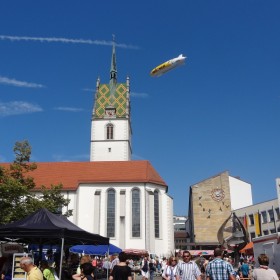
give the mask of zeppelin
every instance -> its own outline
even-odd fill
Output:
[[[171,59],[161,64],[153,69],[150,73],[151,76],[154,77],[158,77],[167,72],[179,66],[184,64],[187,57],[186,57],[181,54],[178,57]]]

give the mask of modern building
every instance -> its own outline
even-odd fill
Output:
[[[178,216],[174,215],[173,217],[173,221],[174,231],[186,231],[186,223],[188,219],[188,217],[184,216]]]
[[[277,198],[238,209],[234,211],[236,215],[247,229],[250,241],[255,237],[262,236],[277,232],[280,232],[280,213],[279,209],[280,203],[279,197],[280,191],[280,179],[277,177],[276,182]]]
[[[228,170],[191,186],[189,190],[189,228],[190,240],[189,245],[191,249],[212,249],[219,244],[217,234],[221,226],[229,217],[234,210],[252,205],[252,200],[251,185],[239,178],[233,177],[229,175]],[[240,199],[240,194],[242,194],[242,199]]]
[[[189,236],[186,228],[186,224],[188,220],[188,217],[184,216],[175,216],[173,217],[174,235],[175,251],[182,250],[186,250],[188,249],[187,245]]]
[[[130,82],[128,76],[124,83],[117,83],[117,71],[115,43],[113,45],[110,75],[110,80],[108,84],[103,84],[97,79],[91,123],[90,162],[37,162],[37,169],[31,174],[38,188],[42,185],[48,187],[59,184],[63,184],[63,192],[70,201],[69,209],[73,209],[73,216],[68,219],[87,231],[109,237],[111,243],[123,249],[131,248],[136,249],[143,249],[160,256],[167,256],[174,251],[173,206],[173,198],[168,195],[168,186],[154,168],[149,161],[131,161],[132,149],[131,137],[132,139],[130,100]]]

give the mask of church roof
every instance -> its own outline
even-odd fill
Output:
[[[103,119],[105,116],[105,112],[106,108],[116,108],[116,113],[115,118],[129,118],[130,110],[130,96],[129,81],[128,77],[126,83],[117,83],[117,65],[116,58],[115,41],[113,36],[113,43],[111,64],[110,75],[110,80],[108,84],[100,84],[100,80],[98,78],[96,91],[95,96],[95,102],[93,112],[93,117],[97,119]]]
[[[37,187],[44,185],[48,188],[52,185],[63,184],[63,190],[76,190],[81,183],[90,183],[94,184],[99,183],[152,183],[168,187],[164,181],[152,166],[149,161],[101,161],[99,162],[36,162],[37,169],[29,173],[29,176],[33,177]],[[1,163],[0,165],[6,168],[10,165]]]
[[[126,83],[117,83],[115,87],[115,90],[113,94],[111,94],[110,85],[108,84],[100,84],[100,85],[96,94],[94,113],[95,118],[104,118],[105,114],[105,108],[108,107],[112,107],[116,108],[116,117],[119,118],[124,118],[127,116],[128,108],[129,108],[128,101],[128,89]]]

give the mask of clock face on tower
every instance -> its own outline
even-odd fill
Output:
[[[116,112],[115,108],[113,108],[107,109],[106,107],[105,111],[105,115],[108,117],[114,117]]]
[[[224,190],[219,188],[216,188],[212,190],[211,195],[212,199],[216,201],[222,201],[224,199],[225,195]]]

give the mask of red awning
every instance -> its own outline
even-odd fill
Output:
[[[250,252],[253,248],[253,242],[249,242],[244,248],[239,251],[241,253],[245,253],[250,250]]]
[[[129,255],[143,256],[148,255],[148,251],[143,249],[124,249],[123,252]]]

